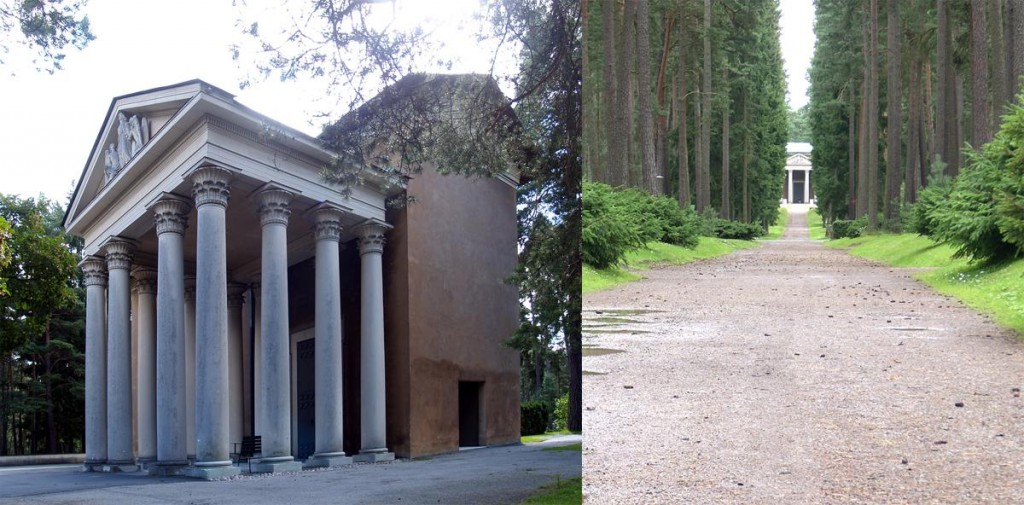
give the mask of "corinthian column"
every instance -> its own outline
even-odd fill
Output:
[[[135,281],[135,289],[138,299],[138,308],[135,319],[138,326],[137,353],[138,364],[137,381],[137,414],[138,458],[140,462],[153,462],[156,458],[156,438],[157,434],[156,417],[156,309],[157,270],[142,267],[132,270],[132,276]]]
[[[361,450],[353,459],[358,462],[372,462],[394,460],[394,453],[388,451],[386,444],[386,412],[383,299],[382,254],[385,241],[385,233],[391,228],[387,224],[371,221],[357,227],[361,264],[361,416]]]
[[[212,479],[238,474],[240,470],[233,466],[229,457],[228,388],[227,295],[226,241],[226,207],[229,195],[230,171],[214,166],[204,166],[192,173],[193,195],[197,210],[196,327],[196,462],[186,473],[193,477]]]
[[[228,333],[228,393],[227,400],[229,411],[229,442],[234,443],[241,443],[243,434],[243,402],[244,398],[243,381],[242,344],[242,308],[244,300],[245,285],[231,282],[228,286],[228,296],[227,300],[228,314],[227,323]]]
[[[107,377],[107,451],[108,465],[104,467],[104,471],[138,471],[133,454],[131,338],[131,314],[130,270],[136,246],[134,241],[114,236],[104,245],[109,278],[107,309],[108,336],[107,357],[108,364]]]
[[[351,458],[345,456],[343,444],[342,361],[342,333],[339,252],[339,241],[342,228],[341,221],[342,212],[336,208],[324,206],[314,211],[316,244],[315,313],[315,369],[316,373],[315,418],[315,437],[316,453],[305,463],[306,467],[321,467],[340,466],[351,462]]]
[[[261,308],[261,376],[262,399],[259,409],[262,450],[262,456],[254,471],[267,472],[297,471],[301,469],[301,464],[295,462],[291,453],[290,400],[290,378],[287,261],[287,224],[290,213],[289,204],[294,195],[290,192],[272,187],[258,192],[257,199],[262,230]]]
[[[185,308],[185,296],[183,238],[192,204],[186,199],[175,195],[167,195],[152,206],[158,240],[157,304],[156,325],[156,398],[157,464],[148,468],[150,475],[163,475],[175,473],[187,464],[186,383]]]
[[[90,471],[99,470],[107,458],[106,425],[106,336],[105,291],[107,284],[107,271],[102,258],[91,256],[84,259],[80,265],[83,271],[86,290],[85,415],[85,443],[86,457],[83,469]]]

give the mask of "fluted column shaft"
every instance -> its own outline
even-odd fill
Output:
[[[137,353],[138,366],[137,370],[137,423],[138,457],[140,461],[154,461],[157,455],[156,396],[156,311],[157,271],[149,268],[136,268],[132,273],[135,283],[135,292],[138,298],[138,308],[136,320],[138,326]]]
[[[342,212],[336,208],[324,207],[314,212],[315,222],[314,229],[316,241],[315,316],[315,369],[316,373],[315,424],[315,441],[316,451],[309,466],[328,466],[344,463],[334,459],[344,455],[343,424],[342,334],[339,245]]]
[[[245,285],[233,283],[228,285],[228,296],[227,301],[228,315],[227,319],[228,349],[228,395],[227,400],[229,412],[229,443],[241,443],[243,434],[243,401],[244,397],[243,382],[242,343],[242,309],[244,298]]]
[[[185,293],[184,297],[185,351],[185,400],[186,448],[188,457],[194,459],[196,452],[196,433],[195,429],[196,421],[196,373],[195,369],[196,347],[196,280],[194,275],[186,275],[184,279]]]
[[[384,235],[389,227],[380,223],[371,222],[360,226],[357,230],[359,237],[359,251],[361,259],[361,441],[360,457],[365,454],[387,453],[386,438],[385,373],[383,300],[382,254],[385,241]]]
[[[134,465],[133,446],[132,397],[131,314],[130,270],[136,245],[130,240],[114,237],[105,244],[105,248],[109,280],[107,307],[108,340],[107,347],[107,460],[112,465]]]
[[[183,198],[170,196],[157,202],[152,208],[158,239],[158,253],[156,335],[157,459],[159,466],[177,466],[187,464],[186,352],[184,257],[183,236],[187,227],[187,217],[192,205]]]
[[[228,405],[226,401],[228,391],[227,288],[226,247],[226,207],[229,195],[230,172],[219,167],[205,166],[192,174],[193,194],[197,211],[196,322],[196,467],[218,467],[231,465],[229,444]]]
[[[263,456],[262,461],[272,463],[293,461],[291,450],[290,407],[290,380],[287,263],[287,224],[290,213],[289,204],[293,196],[290,192],[278,189],[267,189],[257,195],[262,229],[261,310],[261,376],[262,399],[259,409]]]
[[[86,290],[85,415],[85,432],[86,468],[105,462],[107,458],[106,427],[107,410],[106,405],[106,302],[105,292],[108,278],[105,264],[100,258],[88,257],[81,263]]]

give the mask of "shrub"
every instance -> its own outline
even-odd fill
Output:
[[[947,205],[952,186],[952,179],[945,176],[939,176],[931,179],[928,185],[920,191],[917,202],[910,207],[907,225],[908,229],[926,237],[935,237],[936,229],[938,225],[935,215],[935,210]]]
[[[569,401],[568,398],[568,392],[557,399],[554,412],[555,414],[555,427],[559,430],[563,430],[567,428],[568,410]]]
[[[603,269],[620,262],[627,251],[643,244],[637,229],[633,227],[627,216],[617,209],[615,192],[610,186],[594,183],[584,183],[581,242],[583,261],[596,268]]]
[[[1002,187],[1003,193],[996,203],[997,224],[1005,241],[1014,246],[1017,250],[1024,249],[1024,108],[1020,103],[1024,98],[1023,94],[1009,108],[1008,113],[1004,117],[1000,132],[995,137],[1001,143],[993,148],[993,153],[986,149],[986,155],[999,156],[1002,162]]]
[[[711,224],[712,235],[716,237],[726,239],[753,240],[763,234],[763,230],[760,225],[751,223],[745,223],[717,218]]]
[[[659,241],[692,248],[697,246],[700,228],[700,220],[692,210],[680,208],[674,199],[667,197],[653,197],[637,189],[616,190],[607,185],[599,183],[584,183],[583,208],[582,250],[584,262],[599,269],[620,263],[627,251],[642,247],[648,242]]]
[[[521,435],[536,435],[545,433],[548,424],[549,416],[547,408],[544,402],[540,401],[529,401],[521,404]]]
[[[930,214],[936,221],[935,236],[941,241],[949,244],[955,248],[954,258],[966,257],[971,261],[996,261],[1012,256],[1016,248],[1005,241],[998,225],[999,216],[996,211],[996,203],[1004,191],[1002,177],[1003,140],[998,136],[980,151],[970,149],[967,153],[969,161],[955,181],[945,205],[937,206]]]
[[[846,238],[856,238],[861,236],[867,225],[865,216],[854,220],[836,220],[831,223],[831,238],[835,239]]]

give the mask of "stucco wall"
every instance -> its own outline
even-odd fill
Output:
[[[504,283],[516,265],[516,230],[515,189],[497,180],[440,175],[427,169],[409,182],[409,193],[417,201],[388,217],[396,227],[389,237],[390,251],[386,259],[387,321],[389,446],[392,442],[399,456],[412,457],[454,451],[459,447],[458,381],[483,381],[481,416],[485,421],[481,434],[482,442],[491,446],[519,441],[519,354],[502,344],[517,328],[518,308],[516,288]],[[395,311],[403,302],[395,297],[407,293],[406,310]],[[404,264],[408,276],[398,278]],[[406,392],[394,384],[410,384]]]

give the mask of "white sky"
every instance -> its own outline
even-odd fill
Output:
[[[177,0],[173,1],[89,0],[86,11],[96,38],[82,51],[70,50],[62,70],[52,75],[34,70],[27,57],[19,58],[14,49],[0,68],[0,193],[33,196],[42,194],[63,204],[78,178],[112,99],[116,96],[198,78],[235,94],[239,101],[268,116],[311,135],[319,134],[321,124],[310,124],[310,118],[326,109],[343,113],[315,82],[280,82],[273,78],[240,92],[238,85],[247,72],[230,58],[230,45],[249,42],[234,25],[240,13],[230,0]],[[813,0],[781,0],[782,48],[789,85],[788,100],[795,108],[806,104],[806,73],[813,49]],[[480,0],[399,0],[394,12],[422,20],[438,32],[454,34],[459,24],[472,24],[469,15]],[[446,43],[465,61],[452,72],[489,71],[489,52],[467,34],[461,40],[455,36]],[[392,10],[392,4],[383,4],[383,9]],[[261,0],[250,0],[250,7]]]
[[[813,53],[815,39],[813,33],[814,9],[812,0],[781,0],[781,45],[788,84],[787,102],[794,108],[800,108],[808,102],[807,92],[809,84],[807,78],[807,73]]]
[[[0,67],[0,193],[31,197],[41,193],[63,205],[83,169],[113,97],[198,78],[236,95],[236,100],[272,118],[313,136],[320,132],[321,124],[308,124],[313,115],[329,110],[341,113],[316,82],[279,82],[274,76],[241,92],[237,87],[247,72],[231,59],[230,45],[249,42],[234,25],[241,14],[230,0],[178,0],[170,1],[90,0],[85,10],[96,38],[83,51],[69,50],[63,69],[52,75],[35,71],[28,57],[13,53],[5,56],[6,63]],[[380,6],[388,13],[408,14],[427,21],[427,25],[453,37],[458,23],[471,23],[469,14],[479,4],[479,0],[399,0],[393,12],[391,2]],[[467,34],[461,39],[448,40],[447,45],[464,51],[464,64],[451,69],[455,72],[489,72],[489,52]],[[263,5],[260,0],[249,0],[250,5]]]

